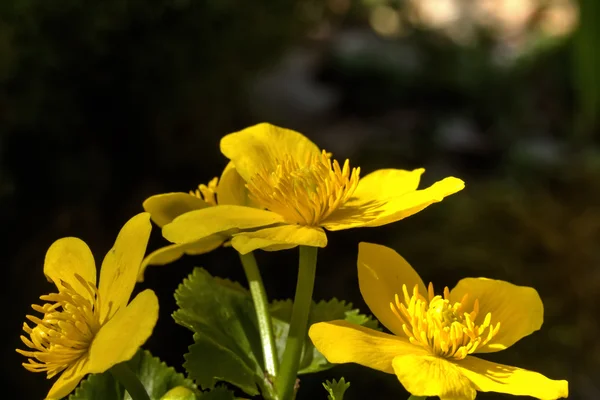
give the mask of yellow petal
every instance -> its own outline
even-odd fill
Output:
[[[361,197],[353,197],[342,207],[330,215],[322,224],[327,229],[333,231],[358,227],[374,227],[392,223],[412,215],[434,203],[442,201],[445,197],[464,189],[464,181],[453,177],[448,177],[423,190],[410,191],[391,198],[377,198],[377,191],[372,194],[367,191],[361,192]],[[392,189],[386,189],[385,193],[391,193]]]
[[[178,192],[176,193],[169,193],[152,196],[144,201],[143,206],[144,210],[151,214],[152,221],[160,227],[164,226],[180,215],[195,210],[204,208],[210,206],[206,202],[194,196],[187,193]]]
[[[307,162],[311,155],[317,155],[321,153],[316,145],[300,133],[266,123],[261,123],[237,132],[226,135],[221,139],[220,146],[222,153],[234,163],[237,170],[244,180],[248,181],[257,173],[263,170],[274,171],[277,165],[288,155],[302,164]]]
[[[505,281],[482,278],[466,278],[461,280],[451,292],[451,301],[461,301],[464,295],[469,294],[465,305],[467,310],[471,310],[476,299],[479,301],[479,313],[475,321],[478,325],[484,320],[487,313],[491,313],[491,321],[494,325],[500,321],[500,330],[488,344],[476,351],[482,353],[493,352],[505,349],[524,337],[541,328],[543,321],[543,304],[536,290],[530,287],[518,286]]]
[[[88,359],[86,355],[81,359],[73,365],[69,367],[61,373],[51,388],[46,397],[47,400],[58,400],[67,397],[77,386],[84,376],[88,374]]]
[[[341,320],[317,323],[312,325],[309,330],[309,335],[317,350],[322,353],[329,362],[337,364],[346,363],[355,363],[387,373],[394,373],[392,366],[392,360],[399,355],[412,354],[423,354],[427,352],[422,348],[411,344],[405,339],[354,324]]]
[[[360,202],[360,199],[387,199],[400,196],[413,191],[417,190],[420,180],[421,175],[426,171],[422,168],[410,171],[397,169],[385,169],[377,170],[361,178],[353,195],[354,201]]]
[[[70,237],[57,240],[53,243],[48,250],[45,257],[44,268],[44,273],[49,280],[53,281],[59,289],[63,287],[61,281],[65,282],[72,286],[78,293],[91,299],[88,290],[75,278],[75,274],[78,274],[89,282],[96,283],[96,270],[94,258],[87,244],[78,238]]]
[[[144,273],[147,267],[151,265],[155,265],[160,266],[172,263],[183,256],[184,254],[193,255],[198,255],[207,253],[221,246],[226,239],[220,235],[212,235],[193,243],[185,244],[175,244],[163,247],[153,252],[144,258],[138,274],[137,282],[143,282],[144,278]]]
[[[395,373],[401,383],[409,393],[415,396],[421,396],[430,397],[439,396],[440,400],[473,400],[476,396],[476,390],[473,384],[464,376],[459,368],[454,364],[445,359],[428,354],[420,355],[414,355],[410,354],[396,357],[392,362]]]
[[[402,323],[391,310],[390,303],[394,301],[396,293],[403,299],[402,285],[405,284],[410,294],[415,285],[419,285],[419,292],[427,297],[427,290],[423,282],[418,274],[405,259],[392,249],[384,246],[371,243],[361,242],[359,246],[358,259],[358,277],[361,294],[371,311],[384,326],[398,336],[406,337],[402,328]]]
[[[121,309],[106,323],[102,326],[96,335],[90,347],[89,354],[89,373],[100,373],[108,370],[114,365],[130,360],[151,335],[158,318],[158,299],[152,290],[147,289],[136,296],[128,306]]]
[[[233,162],[229,162],[222,174],[220,178],[216,193],[217,193],[217,200],[219,205],[226,205],[253,206],[253,202],[248,198],[248,192],[245,186],[245,182],[235,168]]]
[[[279,215],[270,211],[247,207],[231,205],[225,205],[223,206],[210,207],[203,209],[190,212],[178,217],[169,224],[163,227],[163,236],[168,240],[174,243],[189,243],[197,241],[211,235],[233,229],[246,229],[272,225],[278,223],[283,222],[283,218]]]
[[[232,241],[232,245],[240,254],[246,254],[257,249],[262,249],[270,251],[280,250],[282,245],[286,249],[301,245],[316,247],[325,247],[327,244],[327,238],[325,233],[320,227],[314,227],[298,225],[283,225],[251,232],[246,232],[234,235]]]
[[[470,356],[457,362],[457,366],[461,371],[475,386],[477,390],[485,392],[497,392],[520,396],[529,396],[540,399],[547,400],[568,397],[568,382],[565,380],[552,380],[536,372],[526,370],[515,367],[495,363],[478,358]]]
[[[100,275],[99,294],[104,306],[101,310],[101,321],[106,317],[109,310],[108,304],[112,303],[109,314],[113,314],[120,308],[124,308],[128,302],[136,281],[145,253],[151,230],[150,213],[140,213],[129,220],[120,231],[113,247],[106,255],[102,264]]]

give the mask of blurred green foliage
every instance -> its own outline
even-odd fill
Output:
[[[573,79],[578,97],[578,125],[576,134],[585,137],[580,139],[586,139],[592,129],[600,129],[600,56],[598,49],[598,38],[600,38],[600,26],[597,22],[600,14],[600,2],[593,0],[579,0],[581,22],[573,37]]]

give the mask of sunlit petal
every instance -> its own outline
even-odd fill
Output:
[[[89,352],[89,373],[100,373],[106,371],[114,365],[130,360],[150,336],[158,319],[158,300],[153,291],[148,289],[138,294],[127,307],[120,309],[99,331],[92,342]]]
[[[464,295],[468,294],[467,301],[462,305],[467,309],[472,309],[476,299],[479,303],[479,311],[475,323],[481,323],[485,318],[487,313],[491,313],[491,320],[492,324],[500,323],[500,329],[488,344],[476,351],[482,353],[499,351],[505,349],[524,337],[541,328],[543,321],[543,304],[536,290],[530,287],[518,286],[505,281],[482,278],[466,278],[461,280],[451,292],[451,301],[461,301]]]
[[[288,155],[300,162],[306,162],[311,155],[319,155],[320,151],[316,145],[300,133],[266,123],[261,123],[237,132],[222,137],[220,145],[222,153],[234,163],[237,170],[244,180],[248,181],[257,173],[262,170],[275,170],[277,164],[283,160],[284,156]]]
[[[178,217],[170,223],[164,226],[162,232],[164,237],[168,240],[174,243],[191,243],[207,237],[214,234],[235,229],[246,229],[277,224],[283,222],[283,218],[278,214],[265,210],[249,207],[230,205],[210,207],[190,212]]]
[[[405,339],[401,338],[340,320],[317,323],[309,328],[309,335],[317,350],[323,354],[329,362],[337,364],[346,363],[355,363],[384,372],[393,373],[392,360],[399,355],[410,354],[427,354],[424,350],[409,343]]]
[[[81,276],[85,281],[89,282],[96,283],[96,270],[94,258],[87,244],[78,238],[69,237],[56,240],[47,251],[44,263],[44,273],[49,280],[53,281],[59,289],[63,287],[61,280],[72,286],[79,293],[91,300],[91,296],[88,292],[75,276],[76,273]]]
[[[422,167],[411,171],[396,169],[383,169],[377,170],[361,178],[351,201],[359,203],[368,202],[374,199],[388,199],[400,196],[417,190],[420,180],[421,175],[426,171]]]
[[[326,229],[333,231],[358,227],[374,227],[392,223],[412,215],[434,203],[442,201],[445,197],[464,189],[464,181],[453,177],[449,177],[437,182],[426,189],[407,192],[401,195],[389,198],[378,198],[377,193],[370,195],[366,190],[360,198],[356,197],[351,199],[342,207],[330,215],[322,224]]]
[[[110,309],[110,314],[127,305],[136,281],[145,253],[151,230],[150,213],[140,213],[129,220],[120,231],[113,247],[106,255],[102,264],[100,274],[99,295],[105,305],[111,304]],[[101,321],[108,315],[109,307],[104,306],[102,310]]]
[[[286,248],[290,248],[301,245],[316,247],[325,247],[327,244],[327,238],[325,233],[320,227],[314,227],[298,225],[283,225],[251,232],[246,232],[234,235],[232,241],[232,246],[243,255],[256,249],[275,250],[280,250],[282,245]]]
[[[469,379],[464,376],[459,368],[454,364],[445,359],[427,354],[410,354],[406,355],[401,355],[393,359],[393,368],[396,375],[401,383],[410,394],[417,396],[433,397],[437,396],[442,400],[473,400],[476,396],[476,389]]]
[[[427,289],[417,272],[412,268],[408,262],[395,251],[385,246],[362,242],[359,245],[358,262],[358,277],[361,294],[371,311],[384,326],[397,335],[405,337],[402,327],[402,323],[391,310],[390,305],[394,300],[396,294],[402,296],[402,285],[406,285],[408,290],[412,292],[413,286],[418,285],[420,293],[427,297]]]
[[[176,193],[168,193],[152,196],[144,201],[143,206],[144,210],[151,214],[152,221],[161,227],[170,222],[178,216],[191,211],[204,208],[210,206],[205,201],[195,196],[185,193],[178,192]]]
[[[547,400],[568,397],[568,382],[564,380],[552,380],[536,372],[526,370],[515,367],[495,363],[475,357],[468,357],[456,363],[458,367],[464,375],[473,383],[477,390],[485,392],[496,392],[519,396],[529,396],[540,399]]]

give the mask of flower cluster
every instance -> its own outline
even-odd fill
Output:
[[[86,374],[110,371],[119,379],[119,366],[131,359],[152,333],[158,317],[158,301],[153,291],[147,288],[129,302],[136,281],[142,281],[148,266],[170,264],[184,255],[201,255],[222,246],[231,246],[239,253],[248,281],[263,353],[261,357],[267,379],[257,379],[264,398],[283,400],[293,399],[307,332],[318,352],[332,364],[355,363],[396,376],[403,387],[414,396],[437,396],[443,400],[473,400],[479,390],[531,396],[541,399],[568,397],[568,382],[551,380],[538,373],[481,359],[473,354],[499,352],[541,328],[543,320],[543,304],[535,289],[488,278],[464,278],[452,289],[437,294],[432,283],[426,285],[414,269],[394,250],[378,244],[360,243],[357,266],[360,291],[372,313],[392,333],[386,333],[344,320],[327,320],[308,325],[315,275],[317,249],[327,246],[327,232],[364,227],[376,227],[402,220],[465,188],[462,180],[450,176],[422,189],[418,189],[423,170],[380,169],[361,177],[361,168],[339,162],[300,133],[263,123],[223,137],[220,148],[229,161],[221,176],[189,192],[177,192],[154,195],[142,203],[145,211],[127,222],[103,261],[97,286],[95,261],[87,245],[77,238],[62,238],[52,245],[45,256],[44,273],[57,287],[57,292],[40,297],[44,304],[32,306],[41,316],[26,316],[35,326],[25,325],[22,340],[29,350],[16,350],[28,358],[25,368],[34,372],[46,372],[49,378],[59,376],[46,398],[60,398],[69,394]],[[283,354],[278,354],[274,343],[273,318],[253,252],[285,250],[300,246],[298,282]],[[224,380],[255,396],[255,385],[225,376],[233,361],[220,362],[227,352],[220,348],[204,361],[207,370],[216,369],[209,381]],[[145,255],[151,228],[150,219],[162,229],[162,234],[171,244]],[[182,323],[195,332],[194,339],[219,330],[203,320]],[[145,398],[144,388],[140,393],[126,376],[122,382],[133,399]],[[245,289],[218,281],[238,296],[245,296]],[[170,392],[184,391],[194,397],[190,389],[179,385]],[[226,310],[219,317],[230,320],[235,312]],[[197,384],[204,387],[205,380],[196,374]],[[200,300],[204,293],[186,294]],[[188,299],[180,303],[185,315]],[[188,307],[198,307],[199,301]]]

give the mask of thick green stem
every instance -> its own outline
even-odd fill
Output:
[[[145,389],[143,385],[133,371],[128,367],[126,363],[121,363],[116,365],[115,365],[109,370],[113,377],[119,381],[125,388],[133,400],[151,400]]]
[[[317,247],[300,246],[299,270],[290,326],[280,372],[276,382],[276,387],[280,400],[291,400],[294,396],[294,391],[299,364],[307,334],[307,327],[309,314],[312,302],[312,296],[316,271]]]
[[[418,396],[412,395],[407,399],[410,400],[424,400],[428,398],[425,396]]]
[[[268,301],[261,276],[254,256],[251,252],[244,255],[240,254],[240,259],[244,269],[249,285],[251,294],[253,301],[259,327],[266,373],[272,377],[277,377],[278,362],[278,358],[276,350],[272,324]]]

